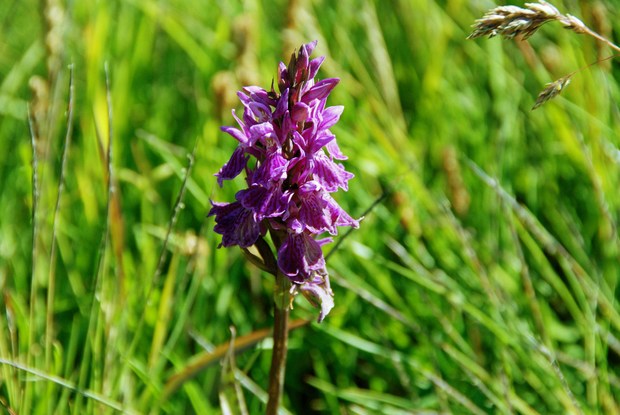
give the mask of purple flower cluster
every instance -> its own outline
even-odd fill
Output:
[[[288,67],[281,61],[278,71],[278,94],[272,86],[270,91],[254,86],[244,88],[237,94],[244,108],[242,120],[232,111],[239,127],[221,127],[240,143],[230,158],[216,175],[219,185],[245,171],[248,188],[238,192],[233,203],[213,203],[208,216],[215,215],[215,232],[222,234],[222,247],[237,245],[243,248],[252,246],[269,231],[276,246],[278,269],[292,281],[292,294],[300,292],[314,304],[321,307],[320,322],[333,306],[333,294],[330,288],[321,246],[331,241],[331,238],[316,239],[321,234],[337,235],[337,226],[359,227],[359,223],[345,212],[329,194],[341,189],[348,190],[348,180],[354,176],[335,161],[346,159],[337,145],[334,134],[329,130],[339,119],[344,106],[325,107],[328,95],[339,82],[338,77],[315,81],[315,77],[325,57],[309,58],[316,45],[315,41],[304,45],[292,56]]]

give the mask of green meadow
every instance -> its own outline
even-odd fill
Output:
[[[325,250],[336,306],[322,323],[316,323],[317,311],[300,295],[293,305],[282,414],[620,414],[620,191],[620,58],[606,60],[576,73],[561,95],[532,112],[536,97],[546,84],[613,54],[608,46],[549,22],[528,40],[466,39],[475,20],[497,4],[490,1],[431,0],[131,0],[121,1],[1,0],[0,11],[0,414],[257,414],[265,412],[272,340],[274,278],[249,263],[238,247],[217,249],[221,239],[207,215],[211,201],[231,201],[244,184],[241,176],[220,189],[214,176],[238,144],[219,127],[235,123],[230,110],[242,108],[235,93],[247,84],[269,88],[278,68],[303,43],[319,40],[313,56],[327,56],[318,78],[341,78],[327,104],[345,106],[341,121],[332,128],[354,179],[333,197],[354,217],[365,216],[358,230],[344,229]],[[610,0],[553,2],[562,13],[570,13],[616,44],[620,41],[620,3]]]

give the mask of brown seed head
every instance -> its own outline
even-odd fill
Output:
[[[548,83],[538,96],[534,106],[531,108],[534,110],[555,97],[561,93],[564,89],[570,82],[572,74],[561,78],[551,83]]]
[[[472,39],[485,36],[493,37],[499,35],[505,38],[511,39],[519,35],[526,39],[533,35],[544,23],[554,20],[559,20],[565,17],[552,5],[542,0],[537,3],[526,3],[524,8],[513,6],[501,6],[488,11],[482,18],[477,20],[473,26],[474,30],[467,38]]]

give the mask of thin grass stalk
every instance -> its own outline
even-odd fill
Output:
[[[45,366],[47,371],[51,373],[52,345],[54,337],[54,308],[56,284],[56,268],[57,254],[56,231],[57,222],[60,210],[60,204],[64,188],[67,161],[69,156],[69,149],[71,145],[73,129],[74,89],[74,72],[73,65],[69,65],[70,76],[69,83],[69,91],[67,121],[67,126],[58,184],[57,195],[52,222],[50,257],[50,264],[48,278],[48,287],[46,305],[45,360]],[[48,407],[48,411],[52,413],[55,400],[52,397],[53,384],[49,382],[47,391]]]
[[[266,392],[259,387],[242,369],[236,368],[235,371],[235,378],[240,384],[244,388],[263,402],[267,401],[268,397]],[[282,408],[279,410],[279,414],[284,415],[292,415],[286,408]]]
[[[90,313],[89,316],[89,339],[90,365],[86,370],[86,376],[85,380],[91,389],[100,394],[102,390],[103,380],[103,335],[103,307],[101,303],[103,299],[103,294],[108,266],[108,248],[110,244],[111,213],[112,205],[113,189],[112,170],[111,171],[113,140],[110,134],[112,121],[110,118],[112,112],[108,106],[108,143],[105,160],[106,172],[106,188],[107,192],[106,203],[105,229],[101,244],[101,256],[98,263],[97,272],[94,286]],[[87,400],[84,407],[84,412],[93,412],[101,410],[101,408],[95,408],[93,402]],[[108,69],[107,62],[104,62],[104,68],[106,79],[106,92],[108,88]]]
[[[604,222],[605,227],[600,237],[603,244],[615,241],[614,247],[618,247],[617,226],[609,210],[609,206],[606,199],[602,186],[601,179],[595,168],[593,158],[584,141],[582,136],[578,134],[577,136],[584,158],[589,177],[596,197],[595,199]],[[598,298],[601,294],[598,288],[604,286],[604,279],[599,272],[591,272],[590,274],[595,283],[594,286],[594,298],[590,300],[589,306],[592,311],[589,318],[592,329],[586,341],[586,357],[589,364],[596,368],[596,356],[597,340],[603,350],[607,349],[605,336],[601,336],[596,329],[596,317],[598,305]],[[587,384],[587,398],[589,403],[593,406],[597,404],[599,393],[599,379],[589,376]],[[612,305],[614,305],[615,300],[612,295]],[[603,225],[599,225],[600,229]]]
[[[450,226],[454,229],[462,246],[464,257],[470,262],[470,266],[475,273],[479,278],[481,286],[493,306],[491,310],[497,311],[496,316],[501,322],[505,321],[502,314],[502,307],[499,306],[504,300],[501,296],[501,289],[493,284],[492,280],[489,276],[486,269],[482,264],[470,240],[470,236],[459,221],[454,215],[451,209],[444,203],[439,203],[440,212],[444,214],[439,217],[445,217]]]
[[[439,375],[419,367],[416,364],[411,366],[434,384],[437,389],[443,391],[447,396],[467,409],[470,413],[478,415],[483,415],[486,413],[471,400],[447,382]],[[410,364],[414,361],[410,360]]]
[[[581,415],[584,415],[583,409],[575,397],[555,357],[550,350],[543,346],[538,348],[540,353],[546,358],[556,376],[560,381],[564,390],[567,394],[569,398],[575,412]]]
[[[28,109],[28,121],[31,140],[32,156],[32,191],[31,236],[32,240],[31,257],[31,279],[29,301],[29,315],[28,348],[26,356],[26,365],[30,366],[32,363],[33,342],[35,326],[34,322],[35,312],[36,277],[38,246],[37,242],[39,230],[38,215],[38,202],[40,196],[38,170],[39,166],[37,146],[38,137],[36,135],[38,130],[35,127],[32,109],[29,104]],[[29,411],[31,388],[31,382],[26,382],[22,396],[22,401],[20,407],[25,412]]]
[[[249,414],[241,386],[237,380],[235,374],[237,369],[235,359],[236,330],[232,325],[230,328],[231,334],[228,350],[221,363],[222,371],[218,394],[221,408],[223,413],[232,413],[240,415],[247,415]],[[236,410],[232,411],[231,405]]]
[[[187,361],[184,367],[168,378],[164,385],[163,390],[159,397],[161,403],[167,401],[175,391],[179,389],[183,384],[207,368],[224,358],[230,345],[225,343],[206,351],[192,357]],[[272,334],[270,328],[263,328],[240,337],[236,337],[234,348],[237,353],[240,353],[262,341]],[[289,323],[288,328],[291,331],[309,324],[309,320],[298,319]],[[264,402],[268,401],[265,394]]]
[[[601,42],[605,43],[609,47],[617,52],[620,52],[620,47],[609,40],[588,27],[584,25],[583,24],[582,30],[584,30],[584,34],[586,34],[593,37]]]
[[[204,260],[204,253],[200,248],[200,242],[198,242],[196,247],[191,254],[182,280],[177,286],[175,295],[172,300],[175,304],[175,308],[182,310],[179,313],[180,316],[168,337],[165,344],[160,350],[158,360],[151,364],[150,375],[154,377],[160,377],[169,356],[183,330],[186,326],[184,322],[189,312],[197,291],[195,283],[200,280],[197,275],[193,280],[190,276],[195,275],[197,261]],[[174,212],[177,212],[176,205],[182,202],[193,167],[198,146],[198,139],[196,138],[191,152],[188,156],[188,166],[185,170],[185,174],[183,180],[175,206]],[[153,400],[152,390],[146,389],[139,400],[146,405]],[[115,394],[119,392],[118,388],[123,385],[119,382],[114,390]],[[187,287],[190,281],[193,281],[188,291]],[[204,232],[198,232],[199,236]],[[182,208],[180,204],[178,211]]]
[[[356,284],[349,282],[347,279],[336,273],[331,272],[330,278],[332,282],[346,289],[346,290],[355,294],[379,310],[383,311],[385,313],[390,317],[400,322],[410,329],[414,332],[420,332],[420,327],[416,323],[392,306],[378,297],[368,290]]]
[[[111,88],[109,68],[107,60],[104,64],[105,81],[106,91],[106,102],[108,114],[108,143],[106,156],[107,176],[107,190],[108,194],[106,210],[108,224],[106,227],[106,242],[109,235],[109,224],[112,198],[115,190],[114,188],[113,171],[112,167],[113,163],[112,159],[113,155],[113,112],[111,94]]]
[[[179,217],[180,213],[184,206],[183,202],[187,188],[187,184],[191,173],[194,162],[194,156],[197,143],[196,139],[192,153],[188,154],[188,163],[182,183],[174,205],[173,212],[169,222],[165,237],[163,242],[158,264],[155,271],[155,274],[152,279],[146,299],[146,303],[148,303],[151,294],[156,284],[158,283],[163,271],[164,263],[168,257],[167,252],[168,243]]]
[[[114,199],[116,194],[115,179],[112,168],[113,162],[113,150],[114,124],[109,64],[106,60],[104,67],[106,94],[106,103],[108,119],[108,143],[106,160],[108,169],[107,173],[107,186],[108,194],[106,210],[107,225],[106,226],[106,243],[105,248],[107,252],[108,241],[113,246],[113,221],[112,223],[114,204]],[[94,363],[99,362],[103,363],[93,365],[99,372],[94,378],[100,385],[94,389],[103,393],[106,386],[107,377],[106,372],[109,363],[105,357],[106,351],[106,323],[103,317],[104,313],[101,306],[98,311],[99,318],[97,320],[94,355],[95,359]],[[104,301],[104,292],[105,282],[102,278],[100,288],[100,295],[101,301]],[[106,263],[104,255],[104,261],[102,261],[102,276],[105,277]],[[102,356],[97,359],[98,354]]]
[[[597,323],[596,318],[596,310],[599,299],[603,297],[598,286],[595,285],[588,274],[577,263],[570,255],[567,251],[563,250],[566,256],[559,256],[558,261],[565,275],[578,303],[580,304],[585,322],[582,332],[583,336],[583,344],[584,360],[594,367],[596,366],[596,347],[597,340],[596,327]],[[597,387],[595,379],[591,378],[586,381],[586,395],[589,401],[591,399]],[[570,389],[563,375],[560,379],[572,402],[578,406],[578,413],[583,414],[582,410],[578,405],[573,393]],[[554,358],[550,363],[555,366],[554,371],[561,373]],[[587,291],[585,283],[591,284]]]
[[[118,363],[124,351],[123,335],[126,331],[127,317],[125,310],[127,298],[125,287],[125,272],[123,263],[124,251],[124,230],[120,199],[120,190],[115,172],[113,168],[114,163],[115,133],[114,127],[115,123],[110,68],[107,60],[104,64],[106,108],[107,112],[107,147],[103,145],[104,140],[99,139],[100,156],[104,167],[104,179],[106,183],[107,196],[106,205],[106,234],[103,248],[105,249],[101,270],[101,278],[97,288],[100,300],[99,309],[100,317],[97,323],[98,329],[96,333],[101,342],[97,344],[101,351],[101,356],[99,360],[103,362],[101,366],[101,392],[107,396],[115,396],[114,391],[122,381],[123,367]],[[111,252],[108,258],[108,248]]]
[[[557,259],[567,278],[575,297],[575,301],[582,307],[573,315],[579,322],[584,340],[584,346],[587,360],[590,366],[595,367],[596,329],[596,318],[591,304],[597,304],[604,309],[608,307],[607,300],[598,287],[593,287],[587,273],[558,241],[538,224],[533,223],[526,210],[519,206],[499,185],[496,180],[491,178],[472,162],[468,161],[469,166],[482,180],[496,190],[504,202],[508,204],[522,222],[524,227],[533,235],[542,248]],[[574,395],[549,349],[543,346],[536,346],[548,361],[568,398],[573,411],[582,414],[583,410]],[[587,385],[589,398],[592,404],[596,403],[594,397],[597,393],[591,378]],[[545,239],[538,239],[539,235],[544,235]],[[547,239],[550,244],[543,241]],[[553,245],[553,250],[548,249]]]
[[[618,55],[611,55],[607,57],[585,65],[574,71],[552,82],[546,84],[544,89],[538,95],[534,105],[531,109],[534,110],[538,108],[561,93],[570,83],[573,76],[576,74],[594,66],[614,58]]]
[[[0,397],[0,407],[2,407],[7,411],[8,415],[17,415],[17,413],[8,406],[8,403],[4,398]]]
[[[580,287],[575,293],[582,304],[589,304],[584,300],[596,301],[601,308],[601,312],[608,317],[610,322],[615,328],[620,329],[620,312],[614,308],[615,301],[605,281],[600,280],[600,287],[595,287],[595,282],[590,280],[586,271],[570,254],[562,244],[541,225],[537,221],[530,211],[518,204],[515,199],[502,188],[497,181],[489,176],[472,161],[467,158],[466,163],[478,177],[498,194],[515,214],[524,227],[533,237],[541,248],[556,259],[565,272],[573,289]],[[587,326],[588,322],[581,320],[582,326]],[[599,295],[602,291],[603,295]]]
[[[194,161],[194,155],[196,144],[194,146],[194,151],[188,155],[188,166],[183,181],[173,208],[173,213],[169,222],[162,246],[157,266],[149,288],[149,295],[147,295],[147,301],[155,285],[159,282],[165,262],[167,258],[167,246],[179,216],[180,212],[184,208],[183,201],[186,192],[188,179],[190,176]]]
[[[18,354],[17,341],[16,337],[15,316],[12,298],[7,289],[3,296],[5,309],[6,323],[10,345],[4,342],[8,339],[3,336],[0,339],[0,356],[10,356],[15,360],[19,359]],[[22,388],[20,387],[16,370],[9,366],[1,368],[0,374],[3,378],[9,400],[4,404],[8,409],[8,402],[14,405],[19,402],[19,394]],[[5,330],[3,322],[0,322],[0,330]]]
[[[585,163],[590,179],[592,183],[592,187],[596,196],[596,201],[601,215],[605,220],[605,228],[603,228],[602,236],[603,242],[615,241],[615,249],[620,249],[620,240],[618,237],[618,231],[617,224],[611,212],[609,204],[602,184],[603,180],[602,175],[598,173],[591,152],[588,148],[581,134],[577,134],[577,138],[579,143],[584,157]],[[611,57],[605,58],[610,59]]]
[[[42,379],[60,386],[90,400],[98,403],[108,408],[113,409],[123,414],[133,415],[135,412],[124,409],[122,404],[114,401],[98,393],[88,389],[83,389],[71,382],[58,376],[48,374],[34,368],[23,365],[0,357],[0,364],[7,365],[25,373],[29,374],[39,379]]]
[[[38,170],[38,155],[36,145],[37,138],[36,135],[34,121],[31,107],[29,104],[27,113],[31,142],[32,158],[31,162],[32,174],[31,180],[32,190],[32,203],[31,222],[32,226],[31,228],[32,232],[31,236],[32,240],[32,253],[31,251],[32,259],[32,274],[34,277],[36,265],[36,255],[37,251],[36,238],[38,230],[37,225],[37,211],[39,195]]]
[[[374,210],[374,208],[383,202],[392,192],[391,188],[390,190],[384,190],[381,195],[374,200],[368,208],[364,211],[360,217],[360,222],[367,215]],[[332,248],[325,256],[326,261],[333,255],[343,242],[355,229],[350,227],[334,244]]]
[[[106,183],[106,212],[103,235],[99,244],[95,278],[92,291],[87,332],[87,342],[83,353],[82,362],[80,367],[77,388],[86,389],[85,384],[91,380],[96,381],[98,372],[95,364],[97,360],[98,346],[100,342],[99,335],[99,311],[97,307],[98,299],[103,282],[103,274],[106,267],[108,245],[110,230],[111,202],[113,194],[112,183],[113,171],[112,167],[113,139],[113,114],[111,105],[108,63],[104,62],[104,69],[106,80],[106,87],[108,118],[108,146],[104,151],[103,137],[95,117],[95,132],[105,168],[104,172]],[[74,406],[74,413],[81,413],[82,409],[81,396],[77,396]],[[92,362],[92,367],[88,367],[88,362]]]
[[[161,248],[157,266],[150,282],[146,296],[144,300],[145,308],[150,299],[154,289],[160,278],[167,256],[167,249],[170,238],[177,222],[180,213],[183,207],[183,202],[187,188],[188,183],[194,163],[197,146],[197,140],[196,140],[192,151],[188,156],[188,164],[185,175],[174,205],[173,210]],[[131,356],[141,338],[141,332],[144,325],[144,321],[146,313],[142,312],[139,320],[134,331],[134,335],[125,356]],[[124,367],[130,362],[125,359]]]
[[[511,397],[510,392],[514,391],[512,372],[508,365],[508,353],[506,349],[503,349],[501,353],[501,368],[500,373],[503,396],[508,408],[508,413],[513,414],[514,412],[514,406]]]
[[[36,131],[32,112],[32,108],[28,105],[28,125],[30,132],[30,141],[32,148],[32,212],[31,216],[32,226],[32,249],[31,253],[32,257],[30,289],[30,308],[28,341],[28,345],[32,346],[32,340],[34,336],[34,313],[37,261],[37,240],[39,232],[37,209],[39,205],[39,177],[38,173],[39,165],[39,158],[37,154],[37,142]],[[29,346],[25,364],[30,365],[32,361],[32,347]],[[26,385],[26,391],[29,389]]]
[[[513,413],[511,403],[506,393],[506,386],[503,382],[500,389],[500,385],[489,382],[489,374],[479,365],[468,356],[456,349],[448,343],[441,344],[441,350],[450,356],[456,361],[470,380],[471,384],[480,390],[485,397],[496,407],[499,413]]]
[[[521,263],[521,271],[520,273],[525,294],[528,300],[529,305],[534,321],[534,325],[544,344],[548,347],[551,345],[549,336],[546,329],[540,307],[530,274],[516,229],[515,228],[514,219],[512,216],[508,223],[512,239],[514,244],[517,257]]]

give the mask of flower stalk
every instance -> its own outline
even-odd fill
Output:
[[[288,341],[288,325],[291,299],[290,292],[291,282],[283,275],[277,272],[276,279],[276,286],[274,294],[274,318],[273,347],[268,389],[268,400],[266,412],[267,415],[276,415],[280,404],[284,383]]]

